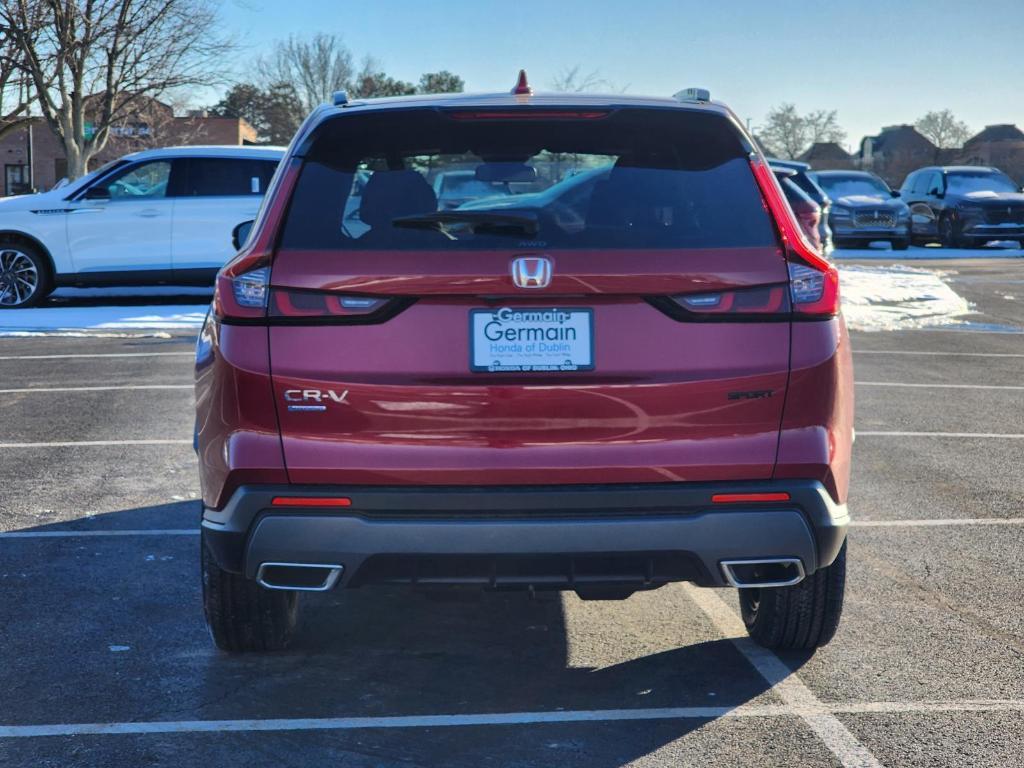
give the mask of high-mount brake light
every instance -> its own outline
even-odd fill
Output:
[[[824,319],[836,316],[840,310],[839,279],[836,267],[819,253],[807,240],[772,171],[759,156],[753,155],[750,160],[752,170],[761,192],[766,209],[775,221],[785,251],[790,279],[790,295],[794,317],[810,319],[819,318]]]
[[[449,113],[451,118],[457,120],[515,120],[519,121],[536,120],[576,120],[599,119],[606,117],[610,112],[603,110],[561,110],[539,109],[518,109],[514,110],[485,110],[457,111]]]

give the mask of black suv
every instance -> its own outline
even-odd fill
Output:
[[[910,206],[912,217],[912,238],[916,241],[938,240],[944,247],[962,248],[983,245],[988,241],[1006,239],[1020,240],[1024,235],[1024,196],[1020,187],[997,168],[970,166],[935,166],[920,169],[908,175],[901,189],[901,197]]]
[[[813,172],[809,174],[832,200],[829,223],[837,247],[865,246],[873,241],[888,241],[895,250],[907,250],[911,240],[909,207],[882,179],[871,173],[861,171],[833,170]]]

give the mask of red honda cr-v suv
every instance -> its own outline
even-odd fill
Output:
[[[753,637],[771,647],[816,647],[833,637],[842,607],[853,406],[850,348],[839,305],[837,271],[806,242],[774,176],[735,116],[700,90],[669,99],[530,94],[522,87],[512,94],[401,98],[348,102],[342,95],[307,118],[288,150],[245,245],[217,277],[215,300],[197,349],[197,445],[203,490],[202,557],[204,610],[216,645],[235,652],[285,646],[296,622],[297,592],[393,583],[572,590],[584,598],[621,598],[674,581],[741,589],[742,616]],[[433,180],[452,171],[471,173],[480,195],[452,209],[439,210]]]

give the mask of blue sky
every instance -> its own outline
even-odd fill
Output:
[[[519,68],[526,68],[534,88],[545,89],[560,71],[577,65],[634,94],[669,94],[685,86],[703,85],[756,127],[773,105],[793,101],[801,111],[836,108],[850,144],[888,124],[911,122],[928,110],[950,108],[975,130],[999,121],[1024,125],[1024,3],[1020,0],[950,0],[830,3],[826,0],[755,2],[664,0],[365,0],[223,0],[222,17],[244,47],[234,62],[238,78],[244,79],[250,59],[289,33],[304,37],[322,31],[339,35],[357,57],[372,53],[390,75],[414,82],[422,72],[448,69],[464,77],[469,92],[510,89]]]

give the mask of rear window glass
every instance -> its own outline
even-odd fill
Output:
[[[596,118],[466,119],[438,110],[420,109],[338,117],[320,126],[310,147],[290,205],[280,245],[292,249],[355,249],[658,248],[755,247],[775,245],[774,233],[738,134],[722,116],[670,110],[621,109]]]
[[[245,158],[190,158],[187,162],[187,170],[184,180],[182,196],[237,196],[260,195],[264,193],[277,166],[277,162]]]

